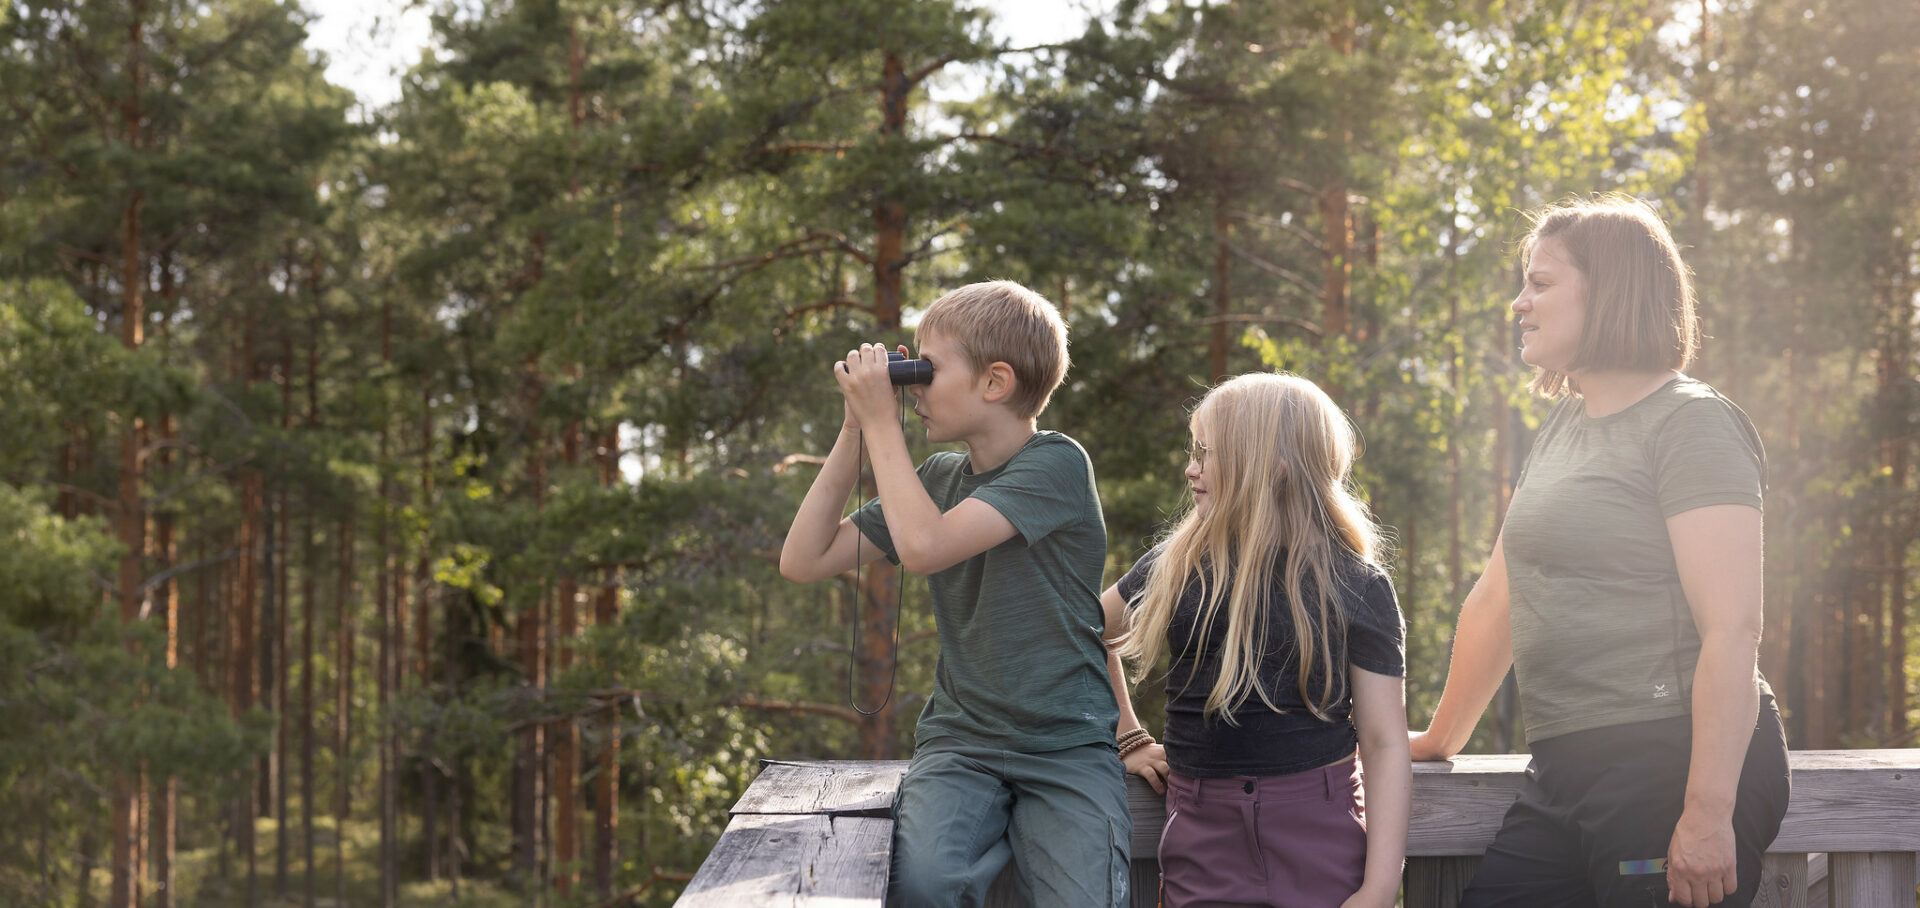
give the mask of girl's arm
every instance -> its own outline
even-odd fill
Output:
[[[1449,671],[1429,729],[1412,737],[1409,750],[1413,759],[1424,761],[1448,759],[1465,746],[1492,696],[1497,691],[1513,661],[1508,580],[1501,538],[1497,538],[1485,569],[1464,602],[1453,641]]]
[[[1668,851],[1669,900],[1679,905],[1706,906],[1737,889],[1735,846],[1732,818],[1738,781],[1758,714],[1757,653],[1763,625],[1763,552],[1761,511],[1744,505],[1714,505],[1683,512],[1666,520],[1681,583],[1702,643],[1692,690],[1692,745],[1685,802]]]
[[[1349,671],[1353,693],[1353,717],[1359,733],[1366,816],[1367,854],[1362,888],[1345,902],[1343,908],[1391,908],[1395,903],[1402,878],[1411,808],[1411,770],[1405,706],[1404,679],[1353,668]]]
[[[1107,645],[1107,662],[1109,678],[1119,709],[1118,735],[1142,727],[1132,706],[1123,664],[1114,648],[1118,639],[1128,630],[1126,604],[1116,585],[1106,589],[1101,598],[1105,628],[1103,637]],[[1159,793],[1164,794],[1165,779],[1169,770],[1162,744],[1155,743],[1134,750],[1122,759],[1128,772],[1142,777]]]

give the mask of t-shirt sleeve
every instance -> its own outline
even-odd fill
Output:
[[[1669,518],[1690,510],[1713,505],[1734,504],[1762,508],[1766,473],[1765,455],[1758,434],[1743,412],[1722,398],[1705,397],[1682,404],[1664,421],[1655,437],[1653,460],[1657,495],[1663,517]]]
[[[898,555],[883,513],[880,499],[876,498],[866,502],[849,517],[868,542],[880,549],[892,564],[899,564]],[[929,457],[916,468],[916,473],[925,488],[929,470],[934,458]]]
[[[1021,452],[1006,464],[1000,473],[972,492],[970,496],[990,505],[1011,523],[1029,546],[1058,529],[1086,517],[1091,490],[1091,467],[1084,452],[1076,444],[1063,440],[1036,445]]]
[[[1350,615],[1348,631],[1348,660],[1354,667],[1385,676],[1404,677],[1406,672],[1404,626],[1395,591],[1390,578],[1382,571],[1370,575],[1363,586],[1356,607]]]
[[[1161,555],[1164,545],[1158,545],[1138,559],[1130,570],[1116,583],[1116,587],[1123,600],[1130,606],[1135,605],[1146,586],[1154,563]]]

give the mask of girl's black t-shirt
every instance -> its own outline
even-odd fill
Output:
[[[1187,585],[1167,628],[1167,644],[1172,656],[1167,678],[1167,722],[1162,741],[1172,770],[1192,778],[1256,777],[1289,774],[1333,763],[1354,753],[1359,737],[1351,718],[1351,692],[1344,669],[1338,672],[1336,699],[1326,711],[1327,721],[1314,716],[1302,698],[1296,672],[1298,652],[1282,573],[1283,550],[1263,605],[1268,611],[1266,640],[1262,644],[1258,681],[1278,712],[1251,693],[1232,713],[1235,723],[1205,716],[1205,703],[1219,674],[1227,622],[1224,613],[1215,618],[1206,641],[1196,641],[1200,607],[1198,578]],[[1344,658],[1333,663],[1393,677],[1405,675],[1404,629],[1395,591],[1385,571],[1350,558],[1337,572],[1342,587],[1337,598],[1346,616],[1344,641],[1337,631],[1331,638],[1337,655],[1344,644]],[[1119,593],[1131,604],[1136,603],[1162,550],[1159,546],[1140,559],[1118,583]],[[1309,689],[1320,691],[1322,672],[1315,667]]]

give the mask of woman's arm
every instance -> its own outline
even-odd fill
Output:
[[[1744,505],[1715,505],[1687,511],[1666,520],[1680,580],[1702,643],[1692,689],[1692,745],[1685,802],[1668,851],[1669,900],[1680,905],[1707,906],[1737,889],[1735,846],[1732,817],[1739,778],[1758,714],[1757,656],[1763,625],[1763,551],[1761,511]]]
[[[1402,878],[1410,817],[1411,777],[1403,679],[1354,668],[1349,671],[1353,693],[1353,715],[1359,734],[1366,814],[1367,854],[1362,888],[1345,902],[1343,908],[1389,908],[1394,905]]]
[[[1411,759],[1424,761],[1448,759],[1465,746],[1492,696],[1497,691],[1513,661],[1508,581],[1501,538],[1497,538],[1483,573],[1464,602],[1454,638],[1448,674],[1429,729],[1410,738]]]

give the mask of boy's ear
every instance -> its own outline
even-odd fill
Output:
[[[1018,382],[1010,365],[1002,361],[997,361],[990,364],[983,374],[984,384],[984,399],[990,403],[999,403],[1004,401],[1011,395]]]

